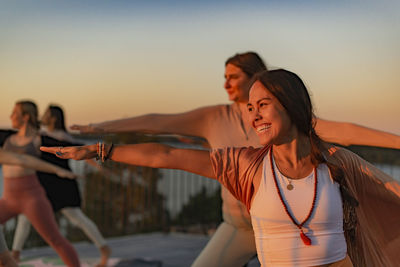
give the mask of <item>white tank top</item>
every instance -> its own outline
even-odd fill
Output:
[[[301,241],[299,229],[293,223],[285,211],[278,194],[272,174],[268,152],[264,159],[263,166],[263,173],[259,188],[252,202],[250,213],[254,230],[258,256],[262,266],[315,266],[335,262],[345,258],[347,251],[343,228],[343,213],[339,185],[331,179],[328,167],[324,164],[320,164],[317,169],[318,180],[317,197],[314,210],[310,218],[303,227],[303,231],[312,240],[312,246],[307,246]],[[274,162],[273,162],[278,184],[284,200],[289,210],[298,223],[302,222],[310,211],[314,194],[314,188],[315,176],[313,172],[305,178],[290,180],[294,187],[292,191],[286,188],[289,180],[280,173]]]

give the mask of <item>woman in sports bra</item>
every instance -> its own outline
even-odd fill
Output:
[[[250,214],[256,242],[257,254],[262,266],[298,266],[363,267],[384,266],[391,267],[400,266],[400,255],[397,248],[400,243],[400,184],[396,181],[350,151],[323,142],[315,133],[313,121],[313,112],[310,97],[302,80],[294,73],[284,70],[257,73],[253,79],[247,107],[251,125],[263,146],[259,148],[247,147],[238,148],[230,147],[209,151],[176,148],[156,143],[114,146],[100,143],[81,147],[50,148],[42,147],[42,151],[53,153],[62,158],[84,159],[97,157],[130,164],[160,168],[182,169],[217,180],[245,205]]]
[[[44,172],[57,174],[58,176],[71,179],[76,178],[73,173],[57,166],[41,160],[35,157],[28,155],[11,152],[0,149],[0,164],[18,165],[22,167],[27,168],[38,170]],[[11,267],[15,267],[18,265],[9,251],[8,251],[6,243],[4,239],[3,230],[4,229],[0,229],[0,266]]]
[[[0,200],[0,224],[4,224],[9,219],[21,213],[27,216],[30,221],[37,231],[48,244],[55,249],[59,256],[67,266],[80,266],[78,255],[73,247],[60,233],[50,204],[43,189],[38,180],[35,170],[26,168],[20,166],[4,164],[2,168],[4,180],[4,191],[3,196]],[[28,101],[21,101],[16,103],[11,115],[10,116],[13,128],[18,129],[18,132],[7,137],[3,145],[4,150],[38,157],[40,153],[38,148],[41,144],[41,139],[38,133],[37,109],[35,103]]]

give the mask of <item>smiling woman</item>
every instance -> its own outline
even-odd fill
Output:
[[[252,120],[252,125],[258,136],[261,144],[278,143],[276,142],[283,143],[288,141],[287,138],[294,139],[296,130],[289,117],[285,109],[282,105],[270,91],[266,90],[262,83],[257,81],[253,84],[248,105],[247,106],[250,115],[254,117]],[[282,132],[285,133],[284,138],[287,140],[279,140],[283,137],[277,135]]]
[[[238,53],[228,58],[225,62],[225,82],[224,87],[233,103],[224,105],[209,106],[175,114],[147,114],[125,119],[120,119],[92,124],[85,126],[74,126],[73,129],[79,130],[83,133],[98,132],[143,132],[159,134],[164,133],[194,136],[206,139],[211,148],[238,147],[260,147],[259,139],[248,121],[247,106],[249,98],[249,92],[251,79],[256,73],[267,69],[266,65],[257,53],[251,51],[243,53]],[[226,187],[221,187],[223,221],[208,243],[194,262],[192,267],[241,267],[257,254],[250,214],[243,203],[237,200]],[[400,148],[400,136],[394,135],[360,126],[356,124],[316,119],[315,131],[326,141],[346,145],[354,144]]]
[[[111,146],[101,144],[78,147],[53,148],[41,147],[42,151],[53,153],[62,158],[83,159],[98,157],[131,164],[151,167],[180,169],[218,180],[234,196],[244,204],[250,212],[257,248],[258,258],[263,266],[361,266],[399,266],[400,256],[397,252],[397,245],[400,240],[400,231],[397,226],[400,222],[400,213],[393,214],[393,210],[400,210],[400,186],[395,180],[349,151],[323,142],[315,133],[311,101],[303,82],[295,73],[284,70],[257,73],[251,83],[249,109],[253,128],[260,130],[258,134],[263,147],[257,148],[250,147],[217,149],[210,152],[197,150],[181,149],[153,143],[131,145]],[[290,190],[286,185],[287,179],[291,179],[295,184]]]

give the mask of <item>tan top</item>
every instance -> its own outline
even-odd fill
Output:
[[[355,230],[354,243],[347,240],[348,252],[355,266],[365,267],[384,266],[390,267],[400,266],[400,255],[399,251],[400,245],[400,184],[392,178],[355,154],[345,149],[332,146],[326,154],[327,161],[342,166],[350,192],[357,200],[359,204],[351,218],[354,222],[354,228],[344,229],[346,233]],[[251,148],[230,148],[214,150],[211,153],[211,158],[217,179],[237,198],[242,201],[249,210],[252,199],[257,189],[257,182],[260,178],[262,161],[269,147],[255,149]],[[343,211],[346,213],[346,206]]]
[[[238,105],[234,103],[230,105],[223,105],[215,106],[211,116],[208,120],[208,124],[204,133],[211,147],[212,148],[239,147],[246,147],[248,146],[259,147],[259,140],[254,130],[250,128],[246,129],[250,124],[242,120],[242,115]],[[223,220],[239,228],[243,228],[252,229],[250,216],[245,206],[239,201],[223,186],[221,189]]]

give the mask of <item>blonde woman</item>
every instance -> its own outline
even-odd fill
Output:
[[[10,152],[0,149],[0,164],[14,165],[18,165],[27,168],[50,173],[54,173],[61,177],[68,178],[76,178],[73,173],[57,166],[41,160],[33,156],[15,153]],[[1,228],[0,233],[0,266],[12,267],[17,266],[17,264],[11,254],[8,250],[5,242],[3,232]]]

